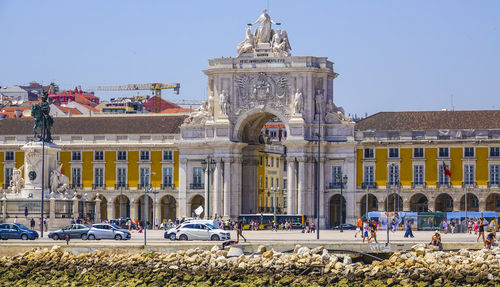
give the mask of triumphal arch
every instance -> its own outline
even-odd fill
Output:
[[[343,174],[354,175],[354,123],[344,116],[344,110],[334,104],[334,80],[338,75],[334,70],[334,64],[325,57],[303,56],[292,56],[292,49],[287,31],[280,28],[265,11],[245,32],[245,39],[237,45],[237,56],[211,59],[208,68],[204,72],[208,78],[208,98],[199,109],[190,115],[181,127],[181,139],[179,143],[180,176],[179,191],[179,215],[189,215],[190,201],[197,196],[204,197],[205,215],[212,217],[234,218],[241,214],[257,214],[257,179],[258,151],[262,148],[261,129],[269,120],[277,118],[285,125],[287,137],[283,144],[286,148],[286,210],[287,214],[303,214],[312,219],[316,216],[316,189],[319,176],[319,210],[321,225],[325,225],[336,207],[330,202],[341,195],[338,183],[339,166]],[[354,217],[354,178],[349,177],[343,188],[344,221],[348,221]],[[214,167],[211,173],[204,172],[200,181],[201,162],[209,158]],[[320,153],[318,165],[318,132],[321,139]]]

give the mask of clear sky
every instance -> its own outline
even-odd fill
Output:
[[[452,94],[455,109],[500,109],[500,0],[467,1],[451,0],[386,1],[382,0],[351,1],[345,0],[305,1],[271,0],[238,1],[234,0],[164,1],[87,0],[57,1],[0,0],[0,86],[25,84],[34,80],[47,84],[54,81],[64,89],[102,85],[156,82],[181,83],[181,93],[178,97],[201,100],[206,98],[206,78],[202,71],[207,68],[209,58],[236,56],[235,46],[244,38],[246,24],[255,21],[263,8],[269,7],[269,14],[287,30],[292,48],[292,55],[326,56],[335,63],[335,71],[341,75],[335,81],[334,102],[345,108],[346,113],[362,115],[385,111],[450,109]],[[166,99],[174,99],[172,92],[166,92]]]

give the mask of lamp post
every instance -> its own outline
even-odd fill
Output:
[[[366,200],[365,209],[366,211],[365,216],[367,221],[368,219],[368,214],[369,210],[368,206],[369,202],[369,192],[368,194],[369,189],[369,185],[367,182],[366,189]]]
[[[464,186],[465,196],[465,202],[464,200],[465,206],[465,219],[467,222],[467,212],[468,208],[467,203],[467,190],[468,186],[467,186],[470,182],[471,175],[470,168],[469,158],[467,158],[467,175],[468,175]],[[450,181],[451,183],[451,178]]]
[[[348,178],[347,175],[342,175],[342,173],[341,171],[339,175],[337,175],[337,181],[340,182],[340,232],[343,232],[343,187],[347,182]]]
[[[146,181],[146,180],[143,181],[144,185],[144,246],[148,245],[147,244],[147,237],[146,235],[147,231],[148,213],[148,209],[149,197],[147,196],[148,192],[152,192],[152,190],[150,187],[150,180]],[[156,173],[152,172],[154,173],[148,173],[144,174],[144,177],[148,176],[149,178],[151,174],[152,175],[155,175]]]
[[[121,183],[120,186],[120,209],[119,207],[120,211],[120,218],[124,217],[123,216],[122,209],[123,208],[122,201],[122,188],[123,190]]]
[[[386,196],[386,220],[387,220],[386,224],[387,240],[386,245],[389,245],[389,221],[389,190],[392,180],[392,176],[390,173],[390,167],[394,167],[396,165],[393,163],[389,163],[387,166],[387,177]]]
[[[44,151],[45,147],[45,117],[42,121],[41,135],[42,147],[42,169],[41,176],[42,174],[41,187],[41,220],[40,224],[41,228],[41,238],[43,238],[44,226],[44,199],[45,179],[45,167],[44,169],[45,163],[44,161],[45,155]]]
[[[207,211],[206,209],[207,218],[210,218],[210,173],[214,170],[216,163],[214,159],[209,156],[208,156],[206,160],[202,160],[201,164],[204,171],[207,172]]]

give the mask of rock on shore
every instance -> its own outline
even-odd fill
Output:
[[[411,286],[415,285],[422,286],[494,286],[500,283],[500,249],[472,251],[464,250],[453,252],[435,251],[422,244],[414,246],[410,252],[393,254],[389,259],[365,264],[353,261],[349,255],[332,254],[322,247],[312,249],[297,246],[293,253],[282,253],[269,249],[260,254],[242,255],[236,257],[228,256],[228,251],[213,247],[210,251],[197,248],[170,253],[117,254],[98,251],[87,254],[74,255],[55,245],[52,249],[35,249],[13,257],[0,257],[0,286],[49,286],[53,285],[108,286],[295,286]]]

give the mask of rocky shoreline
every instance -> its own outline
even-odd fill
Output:
[[[446,252],[430,249],[424,244],[413,246],[412,252],[393,254],[389,259],[365,264],[361,262],[352,262],[350,255],[332,254],[322,247],[312,249],[297,246],[293,253],[280,253],[273,250],[265,250],[265,246],[259,247],[260,254],[242,255],[242,250],[236,247],[222,251],[219,246],[214,246],[210,251],[197,248],[167,254],[157,253],[147,253],[132,255],[124,253],[120,254],[97,251],[86,254],[75,255],[55,245],[52,249],[35,249],[16,256],[0,258],[0,286],[351,286],[498,286],[500,282],[500,249],[472,251],[463,249],[458,251]]]

